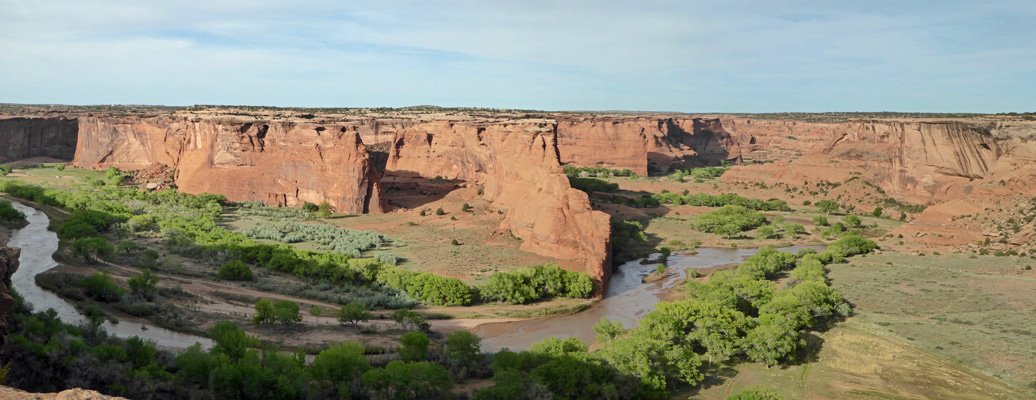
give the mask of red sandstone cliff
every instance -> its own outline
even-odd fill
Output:
[[[77,123],[75,119],[55,118],[5,118],[0,120],[0,163],[36,157],[45,157],[63,160],[71,160],[75,152]]]
[[[842,182],[856,175],[880,187],[892,196],[908,202],[925,204],[957,198],[972,192],[975,181],[985,178],[1002,154],[1000,147],[989,131],[979,126],[956,121],[920,121],[916,122],[859,120],[840,125],[834,138],[815,146],[802,157],[793,161],[774,164],[738,167],[723,176],[724,181],[742,181],[781,182],[796,184],[806,181],[819,181]]]
[[[719,119],[684,118],[614,117],[563,117],[558,117],[558,146],[561,162],[576,166],[596,166],[615,169],[629,169],[638,174],[646,175],[650,169],[666,173],[676,168],[718,164],[722,161],[741,162],[741,151],[738,139],[726,131]]]
[[[388,208],[381,189],[378,173],[374,169],[358,133],[348,126],[238,119],[219,119],[182,116],[164,116],[152,118],[80,118],[79,123],[79,138],[73,163],[78,167],[99,169],[112,166],[122,169],[141,169],[158,163],[174,168],[176,183],[180,190],[190,193],[206,192],[223,194],[233,201],[264,201],[270,204],[297,205],[307,201],[317,203],[326,201],[339,211],[348,213],[385,212]]]
[[[400,176],[441,177],[466,181],[483,187],[483,197],[506,211],[501,227],[524,240],[522,250],[560,259],[581,258],[585,260],[585,271],[604,287],[610,275],[610,217],[603,212],[591,210],[587,195],[570,187],[562,171],[558,157],[556,125],[544,123],[473,123],[431,122],[417,125],[397,133],[391,147],[386,174]]]

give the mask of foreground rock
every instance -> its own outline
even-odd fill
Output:
[[[557,135],[556,124],[537,122],[482,123],[459,123],[442,121],[418,124],[397,133],[391,145],[386,175],[409,177],[457,179],[482,188],[482,197],[506,213],[500,227],[525,240],[520,249],[550,257],[563,259],[582,258],[585,262],[585,271],[593,277],[602,289],[610,274],[610,217],[603,212],[591,210],[587,194],[571,188],[561,169],[556,145]]]
[[[380,213],[388,210],[377,173],[356,130],[341,124],[323,124],[231,118],[204,118],[181,115],[147,118],[103,118],[85,117],[79,119],[79,135],[73,164],[82,168],[104,169],[110,167],[137,171],[159,163],[173,169],[175,184],[183,191],[190,193],[208,192],[226,195],[231,201],[263,201],[272,205],[298,206],[305,202],[319,203],[325,200],[341,213]]]
[[[80,389],[71,389],[56,393],[32,393],[12,388],[0,386],[0,398],[10,400],[114,400],[125,399],[121,397],[117,397],[107,396],[95,391]]]

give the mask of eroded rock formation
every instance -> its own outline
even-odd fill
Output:
[[[112,166],[132,170],[146,168],[154,164],[162,164],[175,169],[175,183],[182,190],[189,193],[209,192],[223,194],[233,201],[263,201],[272,205],[296,206],[308,201],[315,203],[326,201],[342,213],[378,213],[388,211],[377,174],[357,131],[353,125],[282,122],[226,118],[202,118],[175,115],[150,118],[81,118],[79,122],[79,139],[73,163],[78,167],[100,169]]]
[[[586,271],[603,287],[610,274],[610,217],[603,212],[591,210],[587,194],[571,188],[561,168],[558,156],[556,125],[551,123],[475,123],[431,122],[416,125],[397,133],[391,145],[386,175],[432,177],[463,180],[482,188],[484,198],[507,212],[500,226],[525,241],[520,249],[551,257],[564,259],[579,258],[585,259]]]
[[[576,166],[596,166],[614,169],[628,169],[640,175],[646,175],[651,171],[666,173],[676,168],[717,165],[724,161],[738,163],[742,160],[740,144],[736,137],[727,132],[719,119],[704,118],[592,117],[558,117],[558,146],[561,162]]]
[[[8,341],[6,316],[14,308],[14,299],[10,294],[10,290],[12,286],[12,277],[19,265],[20,248],[0,247],[0,352],[2,352]]]
[[[725,181],[782,182],[793,184],[822,181],[839,182],[858,176],[876,185],[892,196],[909,202],[926,204],[958,198],[971,192],[974,188],[973,181],[985,179],[1004,152],[988,130],[979,126],[957,121],[922,121],[912,122],[877,120],[856,120],[840,126],[835,136],[826,142],[815,146],[799,159],[774,164],[739,167],[723,175]]]
[[[7,118],[0,120],[0,163],[36,157],[44,157],[62,160],[71,160],[75,153],[76,145],[77,123],[75,119],[55,118]]]
[[[0,386],[0,398],[11,400],[127,400],[124,398],[104,395],[98,392],[92,390],[78,389],[72,389],[66,390],[56,393],[32,393],[12,388]]]

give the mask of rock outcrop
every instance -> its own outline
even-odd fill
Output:
[[[44,157],[62,160],[71,160],[75,153],[76,146],[77,124],[76,119],[54,118],[7,118],[0,120],[0,163],[36,157]]]
[[[56,393],[32,393],[12,388],[0,386],[0,398],[11,400],[126,400],[125,398],[119,397],[108,396],[92,390],[78,389],[72,389],[66,390]]]
[[[73,163],[78,167],[100,169],[111,167],[132,170],[147,168],[154,164],[162,164],[174,169],[175,182],[180,190],[190,193],[208,192],[226,195],[231,201],[263,201],[272,205],[296,206],[308,201],[315,203],[326,201],[342,213],[379,213],[389,210],[380,185],[380,181],[357,131],[352,125],[321,124],[222,118],[201,118],[174,115],[151,118],[81,118],[79,122],[79,139]]]
[[[439,177],[462,180],[482,188],[482,197],[506,212],[500,227],[525,240],[520,249],[551,257],[563,259],[582,258],[585,262],[586,270],[603,289],[610,275],[610,217],[605,213],[591,210],[587,194],[571,188],[561,168],[558,156],[556,125],[548,123],[458,123],[445,121],[419,124],[398,132],[391,145],[386,176]]]
[[[834,138],[815,146],[802,157],[793,161],[773,164],[738,167],[723,176],[724,181],[743,181],[782,182],[793,184],[822,181],[842,182],[854,176],[858,176],[876,185],[892,196],[907,202],[927,204],[958,198],[971,192],[975,181],[985,179],[1003,153],[998,143],[986,128],[958,121],[912,121],[856,120],[840,126]]]
[[[0,352],[2,352],[8,341],[6,316],[14,308],[14,300],[10,293],[12,285],[12,277],[19,266],[20,248],[0,247]]]
[[[741,151],[738,139],[726,131],[719,119],[689,118],[609,117],[564,117],[558,117],[558,147],[561,161],[566,165],[603,167],[613,169],[628,169],[643,176],[651,172],[667,173],[677,168],[717,165],[724,161],[739,163],[741,159]]]

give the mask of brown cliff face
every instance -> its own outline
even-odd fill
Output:
[[[723,128],[738,140],[742,157],[746,160],[757,161],[774,161],[794,159],[800,157],[815,145],[829,140],[836,135],[836,130],[842,126],[834,123],[817,123],[778,119],[759,119],[735,117],[736,118],[722,117],[720,121]]]
[[[684,118],[608,117],[598,118],[576,117],[558,117],[558,147],[561,161],[565,164],[577,166],[596,166],[614,169],[629,169],[638,174],[645,175],[651,170],[667,173],[676,168],[716,165],[722,161],[741,162],[741,151],[738,139],[725,130],[719,119]]]
[[[12,286],[12,277],[19,265],[20,248],[0,247],[0,353],[8,342],[7,333],[7,326],[6,317],[13,308],[14,304],[14,300],[10,293],[10,289]]]
[[[466,181],[484,188],[482,197],[507,212],[500,226],[525,241],[520,249],[551,257],[564,259],[583,258],[587,272],[603,287],[610,275],[610,217],[605,213],[591,210],[587,194],[570,187],[560,165],[556,143],[556,125],[543,123],[496,123],[486,124],[442,122],[431,122],[417,125],[397,133],[391,145],[386,175],[400,176],[441,177]]]
[[[53,118],[8,118],[0,120],[0,163],[36,157],[45,157],[63,160],[71,160],[75,153],[77,130],[77,123],[75,119]]]
[[[819,181],[842,182],[857,175],[880,187],[892,196],[909,202],[926,204],[956,198],[970,193],[976,181],[986,177],[1003,153],[990,132],[979,126],[955,121],[930,121],[914,122],[858,120],[840,126],[834,138],[815,146],[802,157],[789,163],[738,167],[724,175],[724,181],[757,181],[796,184],[806,181]]]
[[[259,201],[290,206],[326,201],[342,213],[379,213],[389,210],[381,189],[378,173],[374,169],[358,133],[347,126],[235,119],[206,119],[181,116],[165,116],[146,119],[80,118],[79,137],[74,163],[78,167],[100,169],[112,166],[122,169],[142,169],[158,163],[175,169],[175,181],[180,190],[190,193],[208,192],[222,194],[232,201]]]

